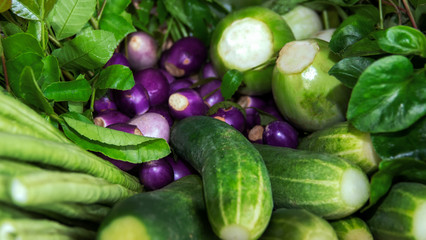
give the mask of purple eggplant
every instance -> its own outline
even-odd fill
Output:
[[[129,172],[130,171],[135,168],[138,164],[133,163],[125,161],[119,160],[114,159],[107,156],[101,153],[96,152],[95,154],[103,159],[108,161],[110,162],[123,171]]]
[[[185,176],[190,175],[195,173],[195,170],[187,163],[183,160],[179,158],[175,160],[172,156],[168,156],[165,158],[168,162],[171,166],[172,166],[174,174],[174,181],[175,181]]]
[[[261,124],[261,118],[259,112],[254,108],[248,107],[250,108],[245,108],[246,116],[246,127],[250,129],[257,125]]]
[[[297,130],[288,123],[284,121],[277,120],[272,122],[265,126],[265,129],[263,133],[263,138],[264,144],[275,146],[285,147],[292,148],[296,148],[298,144],[298,134]]]
[[[142,133],[136,125],[131,124],[124,122],[120,122],[122,123],[117,123],[107,126],[107,128],[113,129],[119,131],[120,131],[137,135],[143,135]]]
[[[208,63],[206,63],[202,68],[202,76],[204,79],[211,78],[217,78],[219,77],[212,63],[210,62]]]
[[[170,84],[176,80],[174,76],[173,76],[165,70],[164,69],[160,69],[161,73],[164,75],[168,82]]]
[[[174,120],[170,113],[169,108],[167,105],[157,105],[152,107],[148,110],[148,114],[150,112],[161,114],[167,121],[170,127],[173,125],[174,121]]]
[[[166,78],[163,74],[160,69],[148,68],[137,72],[134,76],[135,83],[143,86],[146,90],[148,94],[150,101],[150,105],[153,106],[161,104],[166,103],[169,95],[169,84]]]
[[[113,124],[120,123],[124,123],[128,121],[129,121],[130,118],[128,116],[117,110],[108,110],[110,111],[105,111],[98,114],[93,120],[95,125],[103,127],[107,127]]]
[[[117,52],[112,55],[112,56],[104,66],[105,68],[112,65],[121,65],[125,66],[130,67],[130,64],[125,55],[121,53]]]
[[[142,185],[148,190],[154,190],[159,189],[174,181],[174,175],[173,170],[169,163],[163,158],[142,163],[139,170],[139,178]]]
[[[143,86],[139,84],[135,84],[130,90],[123,90],[125,91],[117,90],[112,90],[113,100],[117,106],[118,109],[130,117],[132,117],[136,115],[140,115],[148,111],[150,107],[149,96],[146,90]]]
[[[152,67],[156,64],[158,59],[157,53],[158,46],[156,40],[152,36],[144,32],[141,31],[132,33],[128,37],[127,54],[129,63],[131,68],[136,71],[140,71],[140,70]]]
[[[240,97],[237,102],[241,107],[246,108],[252,107],[253,108],[263,109],[266,105],[266,101],[262,98],[254,96],[250,96],[246,95]]]
[[[202,41],[197,38],[193,37],[185,37],[178,40],[163,54],[160,62],[163,69],[167,70],[172,76],[179,77],[188,76],[199,71],[206,60],[207,56],[207,48]]]
[[[198,89],[198,91],[200,95],[204,100],[206,104],[210,107],[219,102],[220,102],[224,101],[224,97],[222,95],[221,90],[220,92],[221,81],[217,79],[213,79],[215,80],[210,81],[205,84],[201,85]]]
[[[94,101],[94,111],[95,115],[98,115],[99,113],[111,110],[117,110],[116,104],[106,95]]]
[[[169,95],[170,95],[181,89],[192,87],[193,83],[185,78],[182,79],[178,79],[174,81],[174,82],[170,84],[169,91]]]
[[[147,113],[140,115],[136,116],[127,123],[131,124],[136,125],[139,129],[142,132],[143,136],[157,138],[162,138],[166,140],[168,143],[169,139],[170,131],[170,127],[167,120],[160,114],[151,112],[153,113]]]
[[[212,117],[225,122],[232,126],[236,129],[241,132],[244,132],[246,127],[245,118],[242,112],[237,108],[230,106],[232,107],[226,108],[219,108],[215,114],[209,115]]]
[[[205,115],[208,109],[208,107],[204,102],[198,92],[193,89],[189,88],[184,88],[186,89],[181,89],[174,93],[170,95],[168,102],[171,115],[176,119],[182,119],[190,116],[199,115]]]
[[[249,129],[247,137],[249,141],[254,143],[263,144],[263,140],[264,126],[260,125],[255,125],[255,126],[250,129]]]

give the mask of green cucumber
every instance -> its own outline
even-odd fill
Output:
[[[262,156],[269,173],[272,187],[274,206],[277,208],[303,208],[308,210],[315,214],[328,219],[337,219],[345,217],[357,211],[368,201],[369,197],[370,187],[368,178],[364,172],[357,166],[344,159],[329,154],[265,145],[253,144]]]
[[[170,143],[175,152],[190,163],[202,175],[206,204],[209,220],[216,234],[223,239],[257,239],[267,226],[273,207],[271,187],[267,170],[258,151],[253,146],[240,132],[225,122],[206,116],[192,116],[179,121],[173,128],[171,132]]]
[[[213,232],[207,218],[203,196],[201,179],[198,175],[192,174],[179,179],[163,188],[154,191],[144,192],[133,196],[122,201],[115,205],[107,216],[102,222],[97,235],[97,240],[141,240],[139,239],[160,240],[170,239],[177,240],[200,239],[206,240],[217,238]]]
[[[370,230],[366,222],[362,219],[358,217],[352,217],[345,218],[330,222],[335,231],[337,235],[339,240],[374,240]]]
[[[368,175],[376,170],[377,170],[380,159],[373,147],[369,133],[360,131],[351,125],[349,122],[345,121],[312,133],[300,141],[298,148],[301,149],[332,154],[346,159],[361,167]]]
[[[326,220],[304,209],[291,209],[279,208],[273,212],[269,225],[260,239],[261,240],[305,240],[309,239],[316,240],[336,240],[338,239],[335,232],[330,224]]]
[[[375,240],[422,240],[426,239],[426,185],[414,182],[400,182],[393,185],[390,191],[383,201],[378,207],[371,218],[367,222],[373,235]]]

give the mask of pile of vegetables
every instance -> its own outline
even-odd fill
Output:
[[[426,84],[425,65],[426,51],[425,22],[426,2],[411,0],[332,0],[278,0],[258,1],[217,0],[211,1],[187,0],[5,0],[0,3],[0,49],[2,64],[0,71],[0,239],[224,239],[345,239],[426,239],[426,179],[425,147]]]

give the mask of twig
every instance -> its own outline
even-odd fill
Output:
[[[402,0],[403,3],[405,8],[407,11],[408,16],[412,24],[413,28],[418,29],[417,25],[412,14],[410,7],[407,1],[408,0]]]
[[[380,29],[384,29],[384,25],[383,14],[382,4],[382,0],[379,0],[379,8],[380,24]]]
[[[384,0],[383,1],[384,4],[392,6],[395,10],[397,14],[398,18],[398,21],[399,25],[402,25],[402,21],[401,10],[392,0],[388,1]]]

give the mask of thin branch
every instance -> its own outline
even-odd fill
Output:
[[[402,25],[402,21],[401,10],[392,0],[388,1],[384,0],[383,1],[384,4],[392,6],[395,10],[398,17],[398,21],[399,25]]]
[[[409,5],[407,1],[408,0],[402,0],[403,3],[405,8],[407,11],[408,16],[412,24],[413,28],[418,29],[417,25],[414,18]]]

